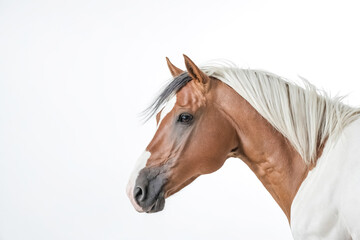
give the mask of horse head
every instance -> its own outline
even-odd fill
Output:
[[[156,114],[157,129],[153,138],[140,158],[127,186],[127,193],[136,210],[140,212],[154,212],[161,211],[164,207],[165,199],[185,187],[202,174],[207,174],[218,170],[227,158],[233,155],[238,148],[239,141],[229,118],[225,116],[216,102],[222,97],[216,89],[221,82],[208,76],[197,67],[190,58],[184,55],[187,72],[176,67],[167,59],[168,66],[175,80],[163,91],[158,100],[165,102],[165,106]]]

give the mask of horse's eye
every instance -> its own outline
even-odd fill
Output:
[[[187,124],[191,122],[193,118],[193,116],[191,114],[187,113],[183,113],[179,115],[178,122],[184,123]]]

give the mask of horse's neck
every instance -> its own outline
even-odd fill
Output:
[[[292,202],[298,189],[308,173],[308,168],[300,156],[285,138],[285,137],[272,127],[251,105],[231,88],[222,83],[217,83],[217,91],[215,100],[219,105],[224,116],[228,118],[237,133],[239,140],[239,148],[235,155],[243,160],[249,166],[270,193],[282,209],[290,221],[290,211]]]

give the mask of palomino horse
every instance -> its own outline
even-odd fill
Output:
[[[305,81],[304,89],[276,75],[262,71],[240,69],[228,64],[215,64],[199,68],[185,55],[186,72],[176,67],[167,59],[173,79],[148,110],[150,116],[155,114],[158,126],[155,135],[140,158],[128,184],[127,193],[132,203],[137,211],[150,213],[160,211],[164,208],[165,199],[185,187],[201,175],[213,172],[220,168],[228,157],[236,157],[242,159],[256,175],[276,201],[288,218],[295,239],[360,239],[360,118],[360,109],[347,106],[337,98],[330,98]]]

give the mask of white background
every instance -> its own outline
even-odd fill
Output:
[[[360,78],[359,73],[360,51],[360,9],[356,1],[238,1],[195,1],[189,0],[175,1],[90,1],[10,1],[0,0],[0,240],[102,239],[291,239],[291,233],[285,216],[251,171],[239,159],[230,159],[218,172],[202,177],[167,201],[164,211],[156,214],[139,214],[133,209],[125,193],[125,187],[135,161],[152,137],[155,129],[154,118],[143,126],[138,115],[150,102],[170,76],[165,61],[167,55],[179,68],[184,68],[182,54],[185,53],[198,64],[214,59],[223,58],[231,60],[241,67],[260,68],[293,79],[299,74],[317,86],[332,93],[351,94],[345,101],[353,105],[360,104]]]

